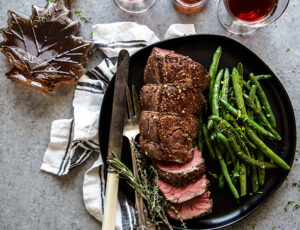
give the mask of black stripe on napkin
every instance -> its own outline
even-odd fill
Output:
[[[99,144],[91,140],[87,141],[97,146],[99,146]]]
[[[104,183],[105,183],[103,173],[104,175],[104,165],[101,165],[99,168],[100,185],[100,189],[101,193],[100,192],[101,200],[101,208],[103,214],[104,212],[104,195],[105,197],[104,190],[105,192]]]
[[[71,165],[75,164],[81,157],[86,150],[86,149],[79,145],[78,144],[71,159]]]
[[[78,86],[81,86],[90,88],[99,90],[103,91],[103,89],[101,85],[99,85],[87,82],[78,82]]]
[[[72,119],[71,124],[68,141],[67,147],[65,151],[65,155],[64,156],[58,172],[57,175],[61,175],[60,174],[64,164],[66,163],[66,159],[68,155],[69,151],[68,151],[70,147],[72,134],[73,130],[73,127],[74,119]]]
[[[118,195],[119,193],[119,200],[121,211],[122,224],[122,228],[128,230],[126,229],[130,230],[128,229],[133,229],[133,226],[131,226],[130,217],[129,218],[128,204],[123,194],[119,192]]]
[[[99,74],[103,79],[102,80],[108,84],[110,81],[109,79],[97,65],[95,68],[94,68],[97,73],[99,73]]]
[[[96,75],[90,71],[88,71],[84,74],[87,75],[90,79],[95,80],[99,80],[99,79],[98,75]]]
[[[85,82],[78,82],[77,86],[78,84],[78,86],[82,86],[91,88],[101,90],[103,90],[101,85],[96,85],[91,83]]]
[[[98,148],[96,147],[94,147],[89,144],[85,141],[82,142],[82,143],[84,147],[86,147],[88,149],[92,150],[96,150],[97,152]]]
[[[70,165],[70,168],[74,168],[73,167],[81,165],[88,157],[89,159],[89,157],[93,151],[94,150],[85,150],[84,152],[77,161],[78,162],[73,163],[75,164]]]

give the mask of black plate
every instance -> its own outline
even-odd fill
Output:
[[[293,163],[296,147],[296,127],[294,113],[290,100],[284,88],[279,80],[267,65],[262,60],[246,47],[236,41],[226,37],[214,35],[195,35],[163,41],[144,48],[133,55],[130,60],[130,68],[129,85],[134,84],[139,91],[143,84],[143,72],[148,57],[153,47],[158,47],[173,50],[178,53],[189,56],[194,60],[202,64],[208,69],[210,64],[213,53],[220,44],[223,49],[222,58],[220,62],[220,68],[228,67],[232,69],[240,60],[244,65],[244,70],[245,76],[252,72],[256,74],[272,74],[272,78],[261,82],[276,117],[278,125],[277,129],[282,137],[282,141],[278,142],[268,142],[268,145],[290,165]],[[214,204],[212,215],[188,221],[188,228],[193,229],[216,229],[228,226],[241,220],[259,208],[263,203],[267,201],[283,182],[287,176],[289,172],[279,169],[268,171],[265,185],[259,190],[263,193],[245,197],[238,202],[234,199],[228,188],[221,190],[218,188],[217,181],[208,175],[211,182],[210,191],[211,191]],[[100,130],[99,134],[101,150],[104,157],[106,157],[112,106],[112,100],[114,81],[112,81],[108,88],[104,98],[100,118]],[[211,162],[209,157],[204,152],[204,156],[208,170],[219,173],[219,165],[215,162]],[[123,161],[130,167],[130,155],[128,143],[124,143]],[[123,181],[119,187],[133,202],[134,194],[131,190]],[[178,221],[170,220],[172,225],[179,228],[180,226]]]

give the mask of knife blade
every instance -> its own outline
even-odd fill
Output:
[[[129,53],[125,50],[121,50],[118,57],[117,72],[116,72],[114,88],[113,100],[112,115],[109,134],[108,152],[107,156],[111,157],[113,152],[121,159],[122,146],[123,138],[123,132],[125,119],[126,107],[126,98],[125,87],[128,83],[129,65]],[[107,177],[104,209],[104,213],[102,225],[102,230],[115,230],[116,207],[118,191],[118,187],[119,181],[118,174],[113,172],[108,172]]]

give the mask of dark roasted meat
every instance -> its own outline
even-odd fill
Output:
[[[185,56],[176,53],[172,51],[157,48],[153,48],[144,71],[144,80],[146,84],[142,88],[140,92],[140,99],[142,111],[139,122],[140,132],[140,137],[139,142],[141,151],[151,159],[154,167],[156,167],[158,174],[157,184],[164,197],[174,205],[182,219],[190,219],[202,216],[211,213],[212,209],[212,202],[208,188],[210,183],[205,174],[205,167],[204,160],[200,151],[195,147],[199,125],[197,116],[201,113],[202,107],[206,103],[205,98],[202,92],[209,86],[210,80],[209,74],[202,65]],[[177,219],[177,214],[172,210],[167,210],[169,217]]]
[[[146,139],[145,140],[141,134],[139,141],[141,151],[150,158],[159,160],[164,161],[168,161],[180,163],[185,163],[191,160],[192,160],[194,151],[193,147],[189,148],[185,148],[187,147],[183,146],[180,148],[176,149],[172,148],[167,148],[163,143],[159,143],[151,142]]]
[[[204,97],[200,90],[187,83],[181,83],[179,84],[160,84],[162,85],[149,84],[142,87],[140,94],[141,95],[140,99],[142,110],[154,111],[163,112],[172,112],[184,115],[189,114],[198,114],[201,112],[203,104],[206,102]]]
[[[140,130],[140,134],[146,139],[151,142],[163,143],[165,147],[172,149],[191,148],[195,145],[196,142],[197,132],[199,124],[197,119],[192,116],[188,116],[182,117],[177,114],[163,113],[156,112],[150,111],[142,111],[139,124]]]
[[[204,160],[200,151],[195,146],[194,152],[194,156],[192,160],[184,164],[175,163],[171,162],[167,162],[154,160],[153,164],[156,168],[158,172],[159,176],[160,179],[169,184],[176,187],[181,187],[195,182],[202,176],[205,171],[206,166],[205,168]]]
[[[174,83],[178,83],[182,82],[186,83],[190,83],[201,91],[205,90],[209,86],[210,78],[209,74],[202,65],[194,61],[190,58],[176,53],[172,51],[158,48],[153,48],[151,53],[148,59],[146,67],[144,71],[144,80],[146,84]]]
[[[157,182],[160,189],[166,199],[172,203],[181,203],[192,199],[196,197],[201,195],[207,191],[209,184],[209,180],[207,179],[205,174],[203,174],[202,177],[195,182],[191,184],[187,185],[183,187],[176,187],[166,183],[160,179],[159,178]]]
[[[212,201],[209,197],[210,196],[210,192],[208,191],[203,194],[204,195],[199,196],[180,204],[176,204],[174,205],[178,212],[178,216],[179,214],[183,220],[194,219],[192,218],[200,217],[204,215],[210,214],[212,211],[213,202]],[[170,217],[174,219],[178,219],[177,215],[173,210],[169,209],[167,211]]]

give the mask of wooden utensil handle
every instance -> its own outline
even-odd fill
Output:
[[[107,175],[107,181],[105,197],[104,210],[104,215],[102,225],[102,230],[115,230],[116,216],[116,207],[118,194],[119,178],[119,174],[110,172]]]

